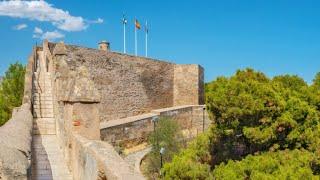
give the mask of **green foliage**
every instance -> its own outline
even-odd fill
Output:
[[[280,179],[306,177],[312,178],[319,173],[318,161],[320,153],[320,72],[315,78],[314,83],[310,86],[297,76],[285,75],[270,79],[262,73],[249,69],[237,71],[235,75],[229,78],[221,77],[205,85],[206,95],[206,105],[211,117],[215,119],[215,124],[211,131],[196,139],[195,144],[200,143],[199,147],[206,147],[203,153],[203,149],[191,145],[174,158],[172,162],[165,165],[164,170],[168,179],[204,179],[214,177],[218,179],[224,178],[229,179],[267,179],[276,178]],[[203,161],[201,156],[197,155],[207,153],[210,160]],[[202,137],[209,140],[205,142],[201,141]],[[294,156],[302,156],[295,160]],[[261,167],[256,164],[262,162]],[[215,170],[210,173],[210,168]]]
[[[153,145],[152,146],[152,149],[147,159],[147,169],[149,176],[157,175],[159,173],[161,165],[160,162],[160,149],[164,147],[165,151],[163,155],[163,162],[170,162],[172,159],[173,155],[177,153],[181,147],[182,145],[181,138],[182,140],[181,135],[179,132],[179,127],[176,121],[173,120],[167,117],[162,117],[158,119],[158,120],[155,124],[155,130],[150,136],[148,140],[149,140],[149,144]]]
[[[241,159],[246,155],[261,151],[265,151],[277,147],[278,149],[295,148],[303,147],[314,151],[319,147],[319,143],[310,137],[319,137],[319,113],[315,103],[310,99],[313,99],[313,94],[307,84],[300,78],[296,76],[278,76],[270,80],[259,72],[255,72],[250,69],[242,71],[238,71],[235,76],[228,78],[219,78],[207,85],[207,105],[217,124],[218,131],[216,132],[221,138],[216,146],[217,158],[215,160],[216,164],[232,159]]]
[[[320,89],[320,72],[318,73],[317,73],[313,81],[313,85],[319,89]]]
[[[254,156],[250,155],[240,161],[236,161],[230,160],[227,164],[223,163],[216,167],[213,172],[215,179],[220,180],[224,179],[228,180],[239,179],[271,179],[269,180],[278,179],[319,179],[319,176],[312,170],[318,168],[320,164],[319,165],[317,161],[316,156],[308,151],[304,150],[283,150],[285,151],[273,152],[269,152]]]
[[[162,170],[164,175],[164,179],[204,179],[211,179],[212,177],[209,163],[211,159],[210,149],[212,142],[216,139],[214,136],[215,126],[212,126],[207,132],[198,136],[195,140],[191,142],[188,148],[181,151],[178,155],[174,156],[172,162],[165,164]]]
[[[25,67],[21,64],[17,62],[18,63],[12,64],[11,64],[6,72],[1,85],[0,90],[0,126],[2,125],[11,118],[11,116],[13,108],[20,106],[22,103],[23,93],[24,89],[24,85]]]

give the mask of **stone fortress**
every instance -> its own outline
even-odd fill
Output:
[[[45,40],[41,47],[34,47],[28,62],[26,72],[23,105],[15,109],[11,119],[0,128],[0,142],[2,146],[0,152],[0,179],[73,179],[78,180],[101,179],[144,179],[138,168],[128,162],[116,152],[115,146],[120,144],[128,148],[146,142],[148,135],[153,131],[156,118],[163,116],[168,116],[176,120],[181,127],[191,137],[201,133],[210,123],[204,107],[204,89],[203,68],[198,65],[180,65],[148,58],[133,56],[110,51],[110,44],[104,41],[99,44],[98,49],[93,49],[59,43],[51,43]]]

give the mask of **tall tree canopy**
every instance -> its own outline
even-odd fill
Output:
[[[11,118],[11,116],[13,108],[20,106],[22,103],[23,94],[24,90],[24,86],[25,68],[23,65],[17,62],[18,63],[12,64],[11,64],[6,72],[0,87],[0,126],[2,125]]]
[[[291,75],[277,76],[271,79],[267,77],[261,72],[257,72],[251,69],[237,71],[235,75],[229,78],[224,77],[220,77],[206,85],[206,103],[208,111],[214,119],[215,124],[206,135],[211,142],[207,147],[206,151],[210,152],[210,158],[205,161],[199,161],[200,157],[196,160],[186,157],[185,151],[176,156],[173,161],[165,166],[164,171],[169,173],[165,176],[170,178],[180,174],[187,175],[190,169],[189,165],[184,165],[179,159],[189,162],[194,161],[193,164],[200,164],[202,168],[206,170],[200,174],[201,168],[196,168],[197,173],[192,173],[202,175],[207,173],[206,165],[210,165],[211,169],[220,168],[210,173],[214,178],[223,177],[218,174],[224,174],[230,172],[247,173],[247,177],[251,177],[249,173],[253,172],[255,167],[249,164],[264,161],[266,163],[264,168],[272,168],[271,164],[276,160],[279,165],[277,172],[285,168],[292,168],[292,172],[296,168],[301,166],[294,164],[291,166],[282,166],[280,158],[282,151],[288,151],[288,156],[299,154],[307,154],[308,158],[303,158],[298,161],[291,161],[294,163],[315,163],[312,167],[307,165],[302,167],[307,169],[312,174],[317,175],[319,172],[319,164],[317,160],[320,154],[320,113],[319,109],[320,99],[319,100],[320,90],[319,86],[320,74],[317,75],[312,86],[308,86],[300,77]],[[246,166],[245,171],[240,172],[239,166]],[[197,154],[198,150],[193,148],[194,154]],[[208,175],[195,177],[200,179]],[[181,172],[183,168],[187,172]],[[299,153],[294,150],[299,150]],[[291,162],[288,158],[288,163]]]

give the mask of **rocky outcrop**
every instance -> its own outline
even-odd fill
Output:
[[[32,139],[32,121],[33,117],[31,113],[29,104],[25,104],[18,108],[15,109],[11,119],[4,125],[0,127],[0,142],[1,146],[0,151],[0,179],[27,179],[28,171],[30,168],[31,143]]]

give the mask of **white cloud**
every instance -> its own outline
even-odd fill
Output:
[[[24,29],[28,27],[27,24],[19,24],[15,26],[12,28],[15,30],[20,30]]]
[[[99,19],[93,21],[89,21],[90,23],[99,24],[103,23],[105,21],[101,18],[97,18]]]
[[[55,8],[53,5],[41,0],[39,1],[0,1],[0,16],[7,16],[17,18],[22,18],[31,20],[35,20],[45,22],[50,22],[59,29],[66,31],[81,31],[87,28],[90,21],[83,18],[79,16],[74,16],[70,15],[68,11],[65,11],[61,9]],[[100,18],[93,22],[96,23],[102,23],[104,20]]]
[[[60,39],[65,37],[65,35],[56,30],[55,31],[51,31],[50,33],[50,31],[43,33],[41,37],[39,38],[44,39],[53,40]]]
[[[47,39],[52,41],[53,40],[60,39],[65,37],[65,35],[58,31],[57,30],[53,31],[48,31],[44,33],[42,29],[38,27],[35,27],[34,30],[33,38]]]
[[[37,27],[34,28],[34,33],[37,34],[42,34],[43,32],[43,30],[41,28]]]

